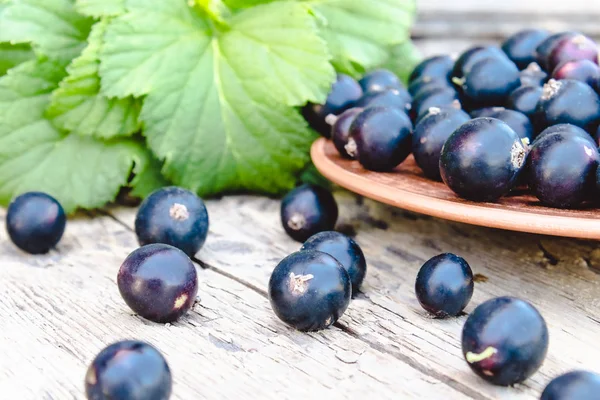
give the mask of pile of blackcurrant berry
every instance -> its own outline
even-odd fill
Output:
[[[579,32],[564,32],[553,34],[544,30],[531,29],[518,32],[500,46],[478,46],[468,49],[456,59],[442,55],[429,58],[420,63],[410,75],[407,89],[391,71],[380,69],[368,73],[358,82],[345,75],[339,75],[324,106],[308,104],[303,112],[310,124],[324,136],[332,139],[341,156],[358,161],[365,169],[382,172],[392,171],[412,153],[424,175],[433,180],[441,180],[460,197],[474,201],[494,202],[518,186],[527,186],[543,205],[559,208],[576,208],[595,200],[600,189],[600,178],[598,145],[600,141],[600,84],[599,49],[595,42]]]

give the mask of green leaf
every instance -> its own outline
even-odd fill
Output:
[[[14,67],[24,62],[34,58],[35,56],[31,48],[28,44],[17,44],[13,45],[8,43],[0,43],[0,76],[4,75],[9,69]]]
[[[75,9],[81,14],[94,17],[113,16],[122,15],[125,11],[125,6],[126,0],[75,0]]]
[[[308,100],[323,101],[334,77],[325,47],[315,31],[312,17],[303,4],[289,2],[273,3],[242,11],[229,21],[230,29],[214,37],[202,14],[179,0],[130,0],[127,5],[130,11],[112,21],[106,33],[100,68],[103,87],[109,96],[147,95],[141,115],[149,145],[158,157],[165,160],[164,173],[176,183],[194,190],[203,195],[243,189],[274,193],[293,187],[295,173],[308,161],[308,151],[313,135],[296,109],[285,105],[301,105]]]
[[[253,7],[262,4],[269,3],[274,1],[276,0],[224,0],[224,2],[229,8],[234,9],[240,9]]]
[[[409,37],[409,30],[414,18],[416,6],[416,0],[309,0],[308,4],[312,6],[315,13],[319,18],[322,35],[328,43],[333,56],[333,63],[337,70],[357,77],[361,75],[367,70],[382,64],[386,61],[389,47],[405,42]]]
[[[220,24],[227,25],[225,19],[231,16],[231,12],[225,3],[221,0],[190,0],[193,1],[203,9],[210,18]]]
[[[412,42],[409,40],[401,44],[391,47],[388,52],[388,59],[381,65],[384,67],[396,73],[401,80],[407,83],[410,75],[416,66],[421,61],[422,57],[420,52]]]
[[[31,190],[47,192],[59,200],[68,213],[79,207],[92,208],[101,206],[115,197],[120,187],[126,183],[133,164],[142,160],[143,149],[133,141],[113,142],[103,142],[75,135],[63,136],[43,115],[48,105],[51,92],[65,75],[64,65],[60,63],[34,60],[22,64],[0,79],[0,203],[5,205],[16,195]]]
[[[133,189],[131,193],[134,197],[145,198],[154,191],[162,187],[168,186],[170,183],[162,174],[163,163],[151,154],[147,154],[147,160],[143,164],[139,165],[139,172],[137,172],[135,177],[131,184]]]
[[[138,118],[141,107],[141,102],[130,97],[123,99],[109,99],[100,93],[100,79],[98,75],[99,61],[99,51],[102,44],[104,34],[109,21],[105,19],[95,24],[88,40],[89,44],[80,56],[73,61],[67,70],[69,74],[60,84],[59,88],[53,93],[51,103],[46,115],[61,129],[85,136],[94,136],[100,138],[131,135],[140,129]]]
[[[21,43],[32,43],[35,51],[50,58],[63,61],[69,61],[78,55],[83,48],[93,22],[91,18],[85,17],[76,12],[73,5],[74,0],[13,0],[0,15],[0,42]]]

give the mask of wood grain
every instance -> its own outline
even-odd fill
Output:
[[[496,203],[478,203],[461,199],[442,183],[430,180],[426,178],[411,156],[393,171],[388,173],[371,172],[365,169],[356,161],[348,160],[341,157],[331,142],[321,138],[313,144],[311,155],[315,165],[326,178],[350,190],[376,200],[408,210],[455,221],[478,225],[517,231],[589,239],[600,239],[600,209],[592,206],[576,210],[563,210],[545,207],[529,192],[522,190],[516,190],[508,196],[502,198]]]

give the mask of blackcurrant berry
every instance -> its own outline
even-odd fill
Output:
[[[591,39],[581,34],[570,37],[564,38],[557,43],[551,53],[548,59],[548,70],[553,71],[558,66],[564,62],[568,61],[581,60],[587,59],[597,64],[598,62],[599,52],[597,44]]]
[[[463,111],[454,109],[444,110],[432,108],[426,116],[416,125],[413,136],[412,145],[412,151],[417,164],[428,178],[435,180],[441,180],[439,165],[439,161],[442,147],[450,135],[457,129],[465,123],[470,120],[469,115]]]
[[[178,187],[167,187],[155,191],[143,201],[137,213],[135,224],[135,230],[140,245],[156,243],[164,243],[178,248],[191,257],[199,251],[206,239],[209,227],[209,219],[206,207],[202,199],[192,192]]]
[[[9,236],[13,243],[22,250],[31,254],[41,254],[46,253],[52,248],[56,246],[62,237],[66,226],[66,218],[65,213],[60,203],[50,195],[39,192],[27,192],[15,198],[8,207],[6,218],[6,228]]]
[[[348,152],[356,158],[364,168],[374,171],[390,171],[406,159],[411,152],[411,135],[412,125],[409,117],[403,112],[394,108],[374,107],[366,109],[358,115],[352,124],[349,142],[347,148]]]
[[[366,93],[363,97],[356,102],[355,107],[361,108],[374,107],[392,107],[397,108],[405,112],[409,112],[411,108],[412,97],[405,88],[398,89],[387,89],[382,91]]]
[[[546,322],[534,306],[523,300],[510,297],[499,297],[487,301],[478,306],[468,317],[462,330],[462,349],[464,357],[473,371],[482,378],[495,385],[508,386],[523,382],[537,371],[544,361],[548,349],[549,335]]]
[[[553,69],[549,68],[548,64],[548,60],[551,54],[559,42],[564,39],[578,35],[578,32],[569,31],[561,32],[551,35],[539,44],[535,51],[535,55],[537,63],[545,70],[551,73]]]
[[[497,112],[506,109],[503,107],[487,107],[483,108],[470,111],[469,114],[470,115],[472,119],[478,118],[489,117],[495,113]]]
[[[412,110],[411,114],[416,118],[422,116],[428,112],[429,108],[434,107],[440,108],[443,107],[452,106],[457,101],[459,101],[459,96],[455,89],[448,87],[434,87],[436,86],[423,89],[413,100]]]
[[[364,109],[355,107],[345,111],[337,117],[335,122],[332,126],[332,135],[331,133],[332,140],[336,148],[342,157],[352,159],[353,157],[348,152],[346,148],[350,135],[350,127],[356,117]]]
[[[283,227],[288,235],[293,239],[299,242],[303,242],[313,235],[320,232],[333,230],[337,221],[338,215],[338,206],[332,194],[326,189],[322,187],[314,185],[302,185],[289,192],[282,200],[280,214]]]
[[[519,71],[513,62],[507,59],[499,57],[489,57],[481,60],[473,65],[469,74],[465,76],[464,82],[462,86],[462,91],[467,100],[472,103],[480,106],[492,106],[503,105],[511,92],[520,86],[520,78]]]
[[[172,246],[164,244],[151,244],[139,248],[130,254],[121,265],[117,278],[118,287],[122,297],[130,308],[139,315],[149,320],[160,323],[174,322],[190,310],[195,302],[198,288],[197,274],[194,265],[186,254],[180,250]]]
[[[344,268],[348,272],[352,286],[353,294],[357,294],[365,276],[367,265],[364,255],[359,245],[351,238],[341,233],[333,231],[328,231],[315,234],[305,242],[301,249],[302,251],[309,250],[314,250],[323,252],[328,254],[335,258]]]
[[[594,62],[587,60],[579,60],[575,61],[567,61],[557,66],[552,75],[552,79],[561,80],[567,79],[580,81],[594,87],[600,79],[600,67]]]
[[[598,400],[600,392],[600,375],[587,371],[572,371],[554,379],[547,385],[542,394],[540,400]]]
[[[449,137],[442,150],[440,160],[440,171],[443,181],[458,195],[463,198],[475,201],[495,201],[510,191],[525,163],[527,151],[518,135],[505,123],[499,120],[491,118],[477,118],[464,124]]]
[[[427,261],[421,268],[418,273],[415,286],[415,289],[418,301],[425,310],[439,318],[444,318],[448,316],[456,316],[460,314],[467,305],[472,297],[474,286],[472,270],[466,261],[462,258],[453,254],[445,253],[434,257]]]
[[[534,195],[545,205],[558,208],[571,208],[579,206],[585,199],[592,196],[595,186],[596,172],[600,158],[597,149],[590,136],[586,138],[572,133],[557,132],[544,135],[535,141],[528,156],[527,165],[529,185]]]
[[[593,89],[583,82],[572,80],[551,80],[544,86],[542,96],[538,105],[537,111],[541,130],[553,125],[566,123],[575,125],[584,129],[590,133],[594,133],[600,123],[600,99]]]
[[[508,58],[500,48],[495,46],[475,46],[462,53],[455,63],[452,74],[452,78],[462,78],[468,75],[475,64],[484,59],[489,58],[502,59],[507,60]]]
[[[420,94],[424,91],[431,88],[435,87],[448,88],[452,88],[452,84],[446,80],[442,80],[438,78],[433,78],[429,76],[424,76],[418,79],[417,79],[410,84],[408,88],[409,93],[414,97],[418,96]]]
[[[170,369],[164,357],[156,348],[145,342],[130,340],[126,340],[111,344],[100,352],[92,362],[87,371],[85,379],[86,396],[88,400],[167,400],[171,397],[172,383],[172,377]]]
[[[415,126],[419,123],[425,118],[431,114],[436,114],[440,112],[441,111],[445,111],[452,112],[450,111],[461,110],[462,112],[461,104],[459,100],[455,100],[449,105],[437,107],[430,107],[428,110],[417,117],[414,124]]]
[[[384,69],[377,69],[366,74],[359,82],[359,84],[365,94],[369,93],[385,91],[391,89],[395,89],[399,90],[405,88],[397,76],[391,71]]]
[[[338,320],[348,307],[351,297],[352,289],[349,275],[342,265],[330,255],[319,251],[310,250],[293,253],[280,262],[274,270],[269,281],[268,289],[270,302],[274,312],[285,323],[301,331],[315,331],[327,328]]]
[[[521,86],[512,92],[509,96],[507,102],[507,108],[523,113],[531,119],[534,119],[538,103],[542,96],[543,90],[541,87],[527,86]]]
[[[307,104],[302,110],[303,115],[311,127],[323,136],[329,138],[331,131],[331,125],[327,123],[326,119],[330,114],[338,115],[347,109],[352,107],[356,101],[362,97],[363,93],[361,86],[350,76],[343,74],[338,74],[336,82],[333,85],[325,103],[321,105],[315,104]]]
[[[547,136],[556,133],[560,133],[564,136],[578,136],[589,141],[591,146],[595,146],[594,141],[592,137],[588,133],[582,129],[574,125],[568,124],[558,124],[550,127],[541,132],[536,138],[533,143],[539,142]]]
[[[494,108],[485,116],[492,118],[498,119],[506,123],[510,128],[514,130],[521,139],[528,139],[526,144],[530,144],[533,140],[534,129],[532,124],[527,116],[517,111],[503,108]]]
[[[417,65],[409,77],[409,83],[412,83],[419,79],[426,77],[433,79],[445,80],[446,81],[450,80],[455,61],[453,58],[447,55],[440,55],[427,58]]]
[[[502,49],[507,55],[521,70],[527,68],[528,65],[536,61],[535,53],[538,46],[551,35],[547,30],[539,29],[526,29],[518,32],[509,37],[501,46]]]
[[[534,86],[541,87],[547,82],[548,78],[548,74],[536,63],[531,63],[528,67],[521,71],[519,75],[520,77],[520,86]]]

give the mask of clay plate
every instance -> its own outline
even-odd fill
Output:
[[[391,173],[370,172],[362,168],[358,162],[341,158],[331,142],[321,138],[314,143],[311,150],[311,156],[316,167],[326,178],[343,187],[369,198],[404,209],[441,218],[470,224],[509,230],[550,235],[600,240],[600,209],[589,207],[577,210],[561,210],[542,206],[536,198],[523,190],[518,190],[496,203],[476,203],[458,198],[455,194],[442,183],[426,179],[411,156]]]

